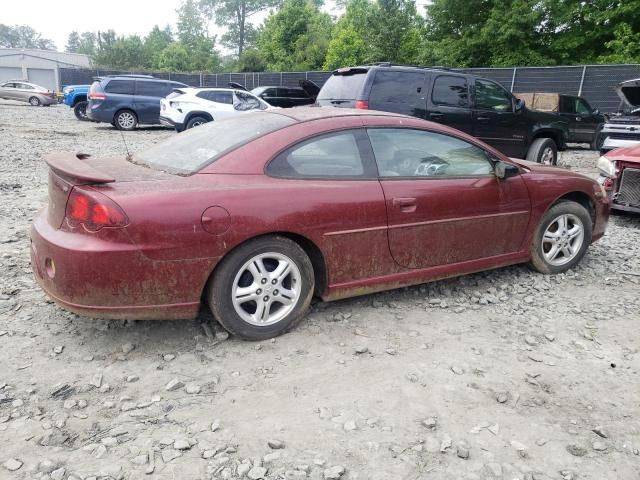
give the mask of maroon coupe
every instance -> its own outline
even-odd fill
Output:
[[[264,339],[284,333],[303,317],[314,294],[327,301],[525,262],[546,274],[566,271],[579,262],[590,244],[604,235],[609,213],[606,197],[599,183],[570,171],[508,158],[474,138],[441,125],[395,114],[318,107],[253,113],[211,123],[175,136],[129,158],[94,158],[85,154],[64,153],[49,155],[49,204],[33,222],[31,252],[36,279],[51,298],[67,309],[89,317],[144,319],[194,319],[203,300],[218,321],[233,334],[246,339]]]

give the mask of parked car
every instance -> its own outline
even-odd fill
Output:
[[[629,147],[613,150],[606,153],[599,159],[597,164],[600,175],[599,181],[605,188],[610,205],[612,209],[631,212],[640,213],[640,143],[633,147]]]
[[[0,83],[0,99],[28,102],[31,106],[47,106],[58,103],[55,92],[46,88],[24,80],[11,80]]]
[[[558,114],[567,120],[569,125],[569,133],[568,142],[575,143],[588,143],[593,150],[599,150],[603,139],[600,133],[605,122],[605,117],[598,109],[594,109],[585,98],[579,96],[556,93],[546,93],[533,92],[529,93],[513,93],[518,98],[524,100],[530,109]]]
[[[314,104],[320,88],[314,82],[307,80],[299,80],[300,87],[266,86],[257,87],[250,92],[261,98],[268,103],[273,106],[285,108]]]
[[[130,157],[96,158],[85,154],[63,153],[49,155],[49,204],[34,220],[31,231],[31,257],[36,279],[49,296],[67,309],[89,317],[151,319],[194,319],[204,297],[217,320],[233,334],[246,339],[267,339],[291,329],[304,315],[314,294],[327,301],[525,262],[544,274],[562,273],[579,263],[590,244],[604,235],[609,209],[600,184],[573,171],[513,160],[469,135],[435,123],[397,114],[338,109],[301,107],[296,109],[252,112],[209,123],[170,138]]]
[[[86,113],[88,102],[87,97],[90,85],[70,85],[63,88],[63,103],[72,108],[77,119],[83,121],[89,120]]]
[[[317,103],[322,106],[351,107],[400,113],[438,122],[466,132],[488,143],[507,155],[549,165],[557,163],[557,151],[564,149],[569,136],[569,126],[567,121],[549,113],[532,111],[497,82],[460,72],[443,69],[425,68],[380,64],[376,65],[342,68],[333,72],[318,94]]]
[[[160,124],[160,99],[168,95],[176,88],[187,87],[185,84],[157,78],[145,75],[115,75],[105,77],[93,83],[89,89],[87,111],[87,118],[94,121],[109,123],[121,130],[134,130],[139,124],[156,125]]]
[[[175,128],[178,132],[198,126],[211,121],[217,121],[226,117],[253,110],[265,110],[272,107],[248,91],[225,88],[176,88],[172,93],[160,101],[160,123]]]
[[[603,138],[601,152],[604,153],[614,149],[626,147],[632,147],[640,144],[640,78],[623,82],[616,87],[616,91],[622,102],[621,111],[619,114],[610,116],[603,128],[601,134]]]

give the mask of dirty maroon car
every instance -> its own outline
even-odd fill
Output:
[[[605,188],[611,208],[617,210],[640,213],[640,146],[623,148],[610,151],[598,159],[598,169],[600,174],[599,181]]]
[[[327,301],[525,262],[544,274],[563,272],[578,264],[590,244],[604,235],[609,209],[600,184],[571,171],[511,159],[470,136],[444,126],[400,115],[371,111],[306,107],[284,112],[259,112],[202,126],[175,136],[129,158],[96,158],[83,154],[62,153],[49,155],[49,204],[33,222],[31,252],[36,279],[51,298],[68,310],[91,317],[142,319],[187,319],[196,317],[201,303],[208,304],[215,318],[233,334],[246,339],[265,339],[285,332],[303,318],[314,294]]]

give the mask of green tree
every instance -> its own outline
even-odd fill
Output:
[[[80,34],[79,47],[76,53],[79,53],[91,56],[95,56],[97,45],[97,37],[95,33],[91,32],[84,32]]]
[[[9,48],[26,48],[52,50],[56,49],[55,44],[50,40],[42,37],[41,34],[28,25],[16,25],[12,26],[0,24],[0,47]]]
[[[368,50],[361,35],[356,31],[354,26],[348,22],[340,22],[336,27],[334,35],[329,44],[327,53],[323,67],[326,70],[332,70],[340,67],[357,65],[365,62]]]
[[[387,61],[401,63],[416,63],[419,52],[420,25],[421,19],[417,14],[414,0],[377,0],[369,16],[368,20],[370,35],[371,54],[374,61]]]
[[[77,53],[80,47],[80,36],[77,31],[72,31],[68,36],[67,43],[65,47],[65,51],[71,53]]]
[[[250,17],[254,15],[278,4],[280,0],[200,0],[201,4],[207,11],[209,18],[214,18],[217,25],[228,29],[222,37],[222,44],[237,51],[238,58],[242,56],[244,50],[248,47],[252,46],[256,36],[256,29],[249,23]]]
[[[149,34],[145,37],[144,42],[145,64],[146,68],[158,68],[159,55],[170,45],[174,42],[170,26],[166,26],[164,29],[160,29],[158,25],[155,25]]]
[[[620,23],[617,27],[614,33],[614,39],[606,43],[606,47],[609,52],[599,57],[599,60],[608,63],[640,63],[640,32],[634,31],[630,25],[626,23]]]
[[[327,51],[333,25],[331,17],[320,11],[317,5],[308,0],[285,0],[280,9],[276,12],[267,17],[257,39],[258,50],[266,65],[267,70],[285,71],[302,70],[311,70],[321,68]]]
[[[100,65],[110,67],[116,69],[131,70],[135,70],[143,68],[145,64],[145,55],[144,46],[141,38],[136,35],[118,37],[111,43],[98,51],[95,58],[95,62]]]
[[[244,50],[238,61],[238,70],[241,72],[261,72],[265,70],[265,64],[258,50],[254,48]]]

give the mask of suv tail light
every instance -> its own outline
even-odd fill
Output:
[[[90,92],[88,96],[89,100],[102,100],[106,99],[106,94],[102,92]]]
[[[69,196],[67,203],[65,215],[68,224],[73,227],[81,225],[87,230],[94,232],[104,227],[125,227],[129,221],[121,207],[108,197],[94,190],[80,187],[74,187]]]
[[[355,104],[355,108],[358,109],[369,109],[369,106],[367,101],[363,100],[356,100]]]

